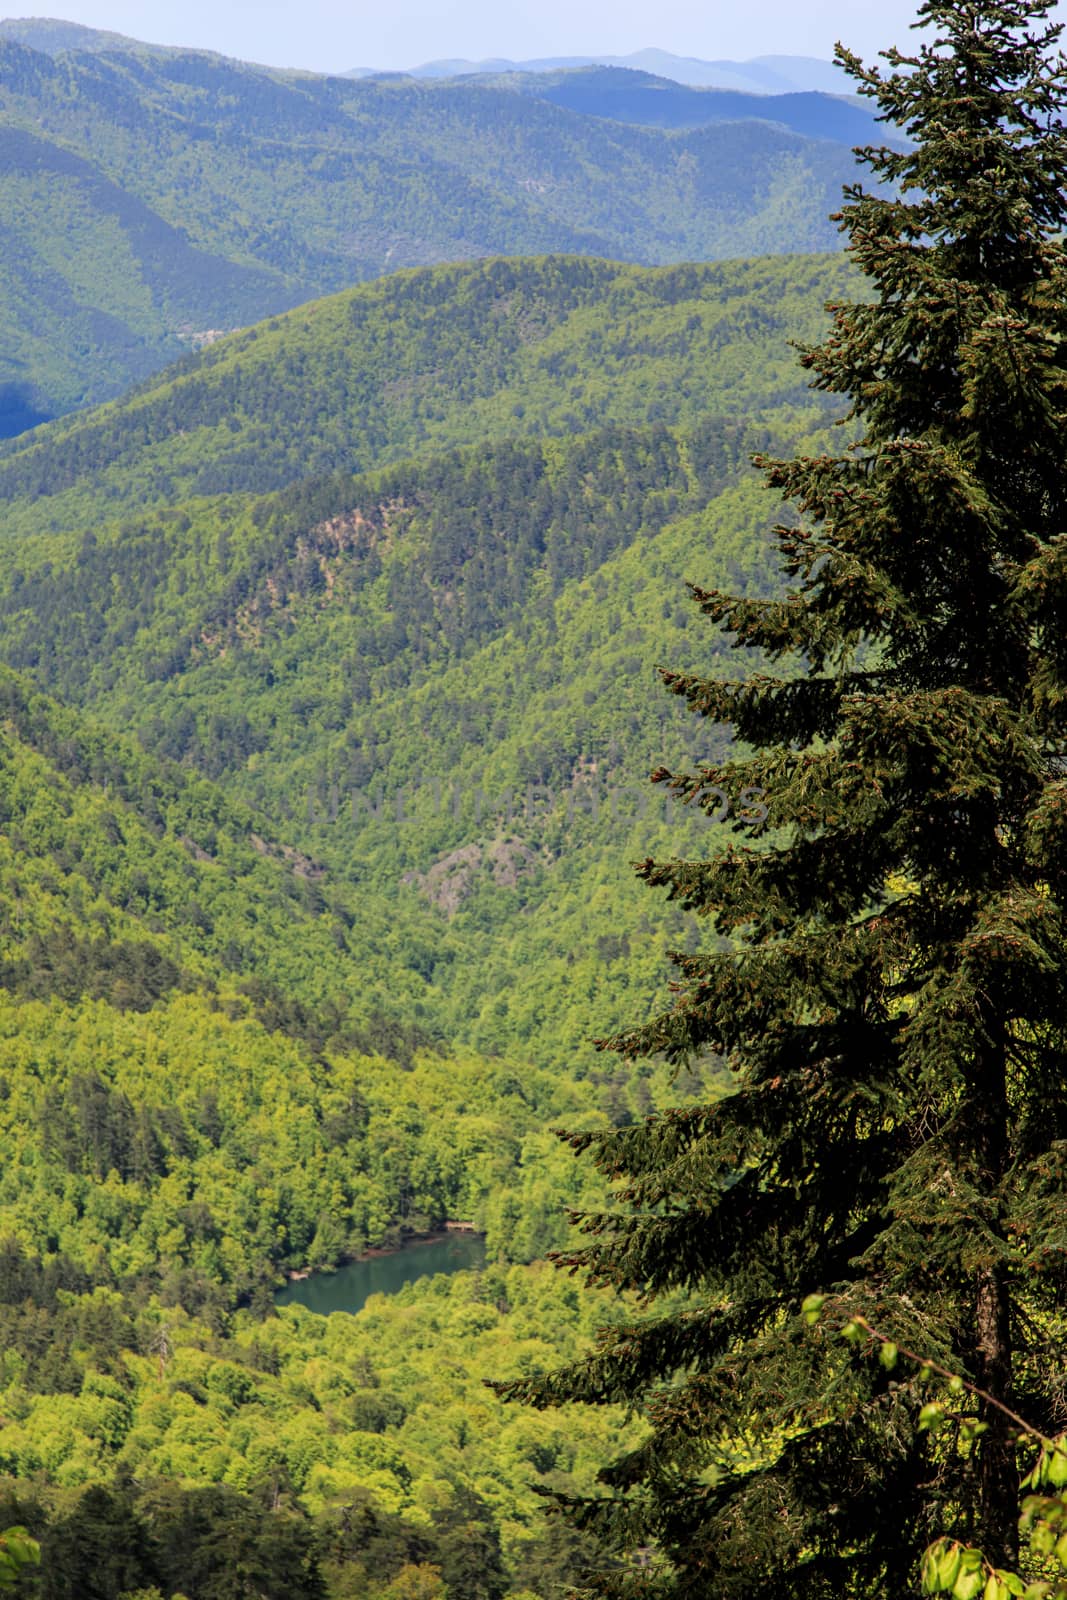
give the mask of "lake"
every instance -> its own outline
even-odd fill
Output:
[[[352,1313],[360,1311],[369,1297],[377,1293],[394,1293],[422,1276],[480,1268],[485,1264],[485,1241],[479,1234],[457,1231],[426,1241],[419,1242],[390,1253],[354,1261],[332,1272],[316,1273],[305,1279],[291,1282],[275,1296],[275,1305],[299,1304],[314,1312],[325,1315],[338,1311]]]

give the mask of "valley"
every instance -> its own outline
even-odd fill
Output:
[[[560,256],[422,269],[361,286],[216,341],[123,399],[9,441],[0,452],[0,657],[5,663],[6,834],[18,896],[6,936],[8,1181],[0,1193],[0,1235],[11,1238],[11,1349],[31,1351],[19,1308],[29,1296],[43,1318],[105,1295],[114,1332],[87,1347],[75,1321],[47,1365],[13,1367],[5,1402],[22,1420],[0,1434],[0,1461],[18,1482],[43,1473],[41,1499],[10,1512],[43,1534],[45,1564],[84,1559],[89,1532],[60,1533],[83,1487],[125,1472],[183,1486],[190,1504],[110,1491],[105,1513],[150,1547],[137,1572],[190,1580],[152,1541],[195,1505],[238,1538],[266,1487],[285,1512],[287,1594],[383,1594],[404,1565],[449,1571],[446,1505],[468,1493],[490,1556],[485,1595],[511,1593],[520,1568],[552,1585],[604,1551],[541,1526],[533,1486],[583,1492],[615,1422],[591,1413],[587,1433],[545,1432],[477,1386],[574,1354],[604,1308],[537,1261],[568,1240],[564,1207],[598,1204],[603,1186],[548,1130],[622,1124],[715,1084],[612,1063],[590,1041],[658,1002],[666,944],[699,940],[692,918],[648,903],[627,862],[655,850],[706,847],[715,825],[655,797],[643,774],[693,740],[688,718],[655,688],[655,662],[694,663],[711,647],[679,581],[686,572],[767,591],[767,505],[748,458],[828,431],[834,418],[799,384],[782,336],[821,329],[824,301],[850,281],[840,257],[649,269]],[[288,1386],[322,1339],[315,1315],[291,1307],[264,1323],[282,1273],[329,1269],[460,1216],[484,1237],[488,1265],[372,1302],[339,1338],[362,1388],[317,1363],[311,1389]],[[454,1325],[480,1331],[443,1389],[428,1376]],[[388,1368],[374,1352],[397,1318],[433,1322],[433,1338],[392,1334]],[[90,1392],[123,1412],[106,1438],[83,1397]],[[337,1532],[338,1507],[364,1506],[359,1536]]]
[[[64,34],[0,23],[0,438],[48,417],[109,398],[225,331],[399,268],[496,256],[572,252],[649,264],[836,248],[836,229],[827,218],[855,167],[850,145],[878,129],[861,108],[821,93],[762,97],[698,90],[655,128],[671,98],[657,78],[629,71],[626,103],[608,104],[611,69],[575,81],[550,74],[511,81],[322,77],[271,71],[207,54],[136,47],[70,49]]]
[[[1067,1108],[1067,598],[1062,311],[1067,291],[1067,66],[1041,0],[930,0],[918,53],[787,55],[803,19],[777,8],[747,60],[724,59],[736,30],[697,58],[664,13],[662,48],[634,48],[621,6],[604,41],[497,17],[495,39],[394,12],[296,19],[332,70],[300,70],[183,46],[184,14],[141,42],[103,0],[83,17],[0,19],[0,1590],[31,1600],[895,1600],[1052,1600],[1064,1590]],[[260,7],[250,56],[279,36],[295,19]]]
[[[625,863],[708,828],[641,795],[643,775],[693,739],[688,716],[655,690],[655,663],[694,664],[709,650],[680,578],[742,582],[761,593],[771,580],[760,544],[771,515],[748,458],[827,428],[829,419],[796,382],[782,334],[819,328],[822,305],[846,280],[835,258],[806,259],[790,269],[768,262],[654,271],[551,258],[403,275],[338,297],[221,343],[121,405],[63,422],[0,456],[5,512],[0,658],[171,760],[191,763],[260,813],[309,859],[380,908],[349,933],[367,957],[387,909],[421,931],[404,962],[421,1027],[489,1052],[534,1046],[541,1060],[595,1070],[589,1033],[620,1024],[657,993],[660,956],[634,959],[647,934],[649,907]],[[491,821],[511,795],[512,826]],[[613,938],[601,938],[609,903]]]

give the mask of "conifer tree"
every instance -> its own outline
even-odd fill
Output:
[[[1067,67],[1041,0],[926,0],[916,54],[886,51],[881,72],[838,47],[842,65],[911,143],[863,154],[884,188],[848,188],[840,221],[871,298],[832,307],[828,339],[801,356],[818,389],[850,398],[855,444],[835,454],[760,463],[794,513],[775,531],[788,590],[783,599],[754,600],[693,588],[701,611],[765,663],[742,683],[663,674],[698,715],[731,726],[745,754],[726,766],[652,775],[694,805],[710,787],[764,789],[770,818],[707,860],[644,862],[640,875],[709,922],[708,950],[676,956],[675,1003],[663,1016],[605,1043],[629,1057],[721,1058],[730,1076],[724,1099],[573,1141],[618,1183],[618,1211],[581,1219],[587,1239],[563,1260],[647,1302],[609,1330],[587,1363],[510,1390],[538,1403],[639,1401],[651,1425],[648,1440],[604,1472],[605,1496],[575,1512],[659,1553],[628,1577],[600,1579],[600,1594],[887,1600],[916,1593],[920,1552],[939,1534],[957,1535],[1004,1564],[1015,1559],[1022,1450],[1002,1410],[962,1394],[958,1426],[924,1434],[912,1375],[864,1356],[797,1314],[806,1295],[822,1295],[839,1322],[858,1315],[956,1372],[1047,1434],[1063,1429],[1067,1331],[1067,258],[1061,236],[1067,222]]]

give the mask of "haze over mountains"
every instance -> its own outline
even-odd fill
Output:
[[[42,418],[109,397],[191,348],[276,311],[400,267],[484,256],[564,250],[647,263],[833,248],[838,236],[828,217],[853,169],[852,144],[883,135],[863,110],[842,99],[811,93],[759,96],[687,88],[647,74],[606,68],[460,80],[385,78],[359,81],[272,72],[204,53],[163,50],[65,24],[0,23],[0,435],[17,433]]]
[[[648,72],[687,85],[736,89],[763,95],[812,90],[836,95],[849,92],[849,85],[833,62],[802,56],[764,55],[748,61],[708,61],[651,48],[624,55],[558,56],[516,61],[496,57],[477,61],[461,58],[432,61],[410,67],[401,75],[427,78],[503,72],[533,73],[594,66],[612,66]],[[161,46],[118,33],[55,19],[39,18],[0,19],[0,36],[52,55],[71,50],[96,53],[126,52],[167,54],[190,53],[192,47]],[[381,68],[363,66],[350,69],[348,76],[387,76]]]
[[[766,95],[811,91],[840,95],[849,93],[848,82],[833,62],[799,56],[761,56],[748,61],[706,61],[652,48],[624,55],[574,56],[549,57],[514,61],[502,58],[436,60],[410,69],[406,75],[428,78],[454,77],[459,75],[509,73],[531,74],[603,66],[646,72],[684,85],[732,89]],[[350,73],[351,77],[381,75],[375,68],[355,68]]]

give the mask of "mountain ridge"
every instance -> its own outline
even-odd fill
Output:
[[[703,60],[650,47],[623,55],[562,55],[518,61],[506,58],[438,60],[402,69],[354,68],[340,75],[354,77],[386,76],[441,77],[490,72],[538,72],[600,65],[637,68],[684,84],[740,89],[771,94],[809,90],[837,93],[847,92],[846,81],[835,64],[815,57],[762,55],[743,62]],[[0,39],[7,38],[52,55],[67,51],[178,54],[196,52],[249,65],[262,65],[245,58],[234,58],[196,45],[161,45],[123,34],[50,18],[0,18]],[[287,70],[277,65],[264,70]]]
[[[343,79],[273,74],[197,53],[43,53],[0,39],[0,131],[13,153],[0,172],[4,249],[0,260],[0,407],[17,425],[112,396],[200,340],[397,268],[490,256],[572,252],[651,263],[837,247],[838,235],[828,218],[855,169],[851,150],[766,121],[721,122],[681,131],[606,120],[539,97],[485,84]],[[852,115],[844,102],[832,101],[835,116]]]
[[[811,300],[856,282],[843,257],[804,257],[651,268],[578,256],[546,256],[409,270],[344,291],[225,337],[117,401],[0,445],[0,493],[6,506],[6,551],[26,516],[77,526],[91,503],[101,517],[148,495],[182,497],[265,492],[299,479],[339,470],[367,470],[424,450],[460,446],[475,433],[483,440],[596,427],[606,413],[619,422],[679,421],[700,416],[709,383],[717,387],[717,410],[735,413],[750,405],[810,404],[810,395],[786,341],[789,328],[802,336],[821,325]],[[632,376],[647,369],[656,379],[642,386]]]
[[[0,655],[99,717],[136,730],[151,750],[206,772],[376,907],[402,910],[413,970],[433,975],[419,1001],[437,1033],[489,1053],[535,1048],[539,1060],[599,1072],[579,992],[604,1024],[619,1025],[652,1000],[661,972],[641,894],[624,861],[691,838],[685,814],[650,814],[640,778],[688,736],[683,708],[655,692],[654,662],[698,665],[681,576],[766,587],[764,531],[771,516],[746,459],[827,429],[832,416],[805,388],[785,336],[818,337],[825,303],[856,288],[843,256],[650,269],[570,257],[429,269],[380,280],[222,341],[128,401],[55,424],[0,455],[5,542],[0,550]],[[670,925],[676,940],[695,936],[683,919]],[[596,926],[612,903],[612,939]]]
[[[645,71],[685,85],[724,88],[769,95],[813,90],[833,94],[848,94],[847,79],[832,62],[805,56],[758,56],[742,62],[682,56],[655,48],[647,48],[626,54],[563,55],[519,60],[498,57],[475,60],[464,58],[443,59],[400,70],[412,77],[449,77],[474,74],[508,72],[521,74],[602,66]],[[370,76],[383,75],[377,68],[354,68],[349,75]]]

